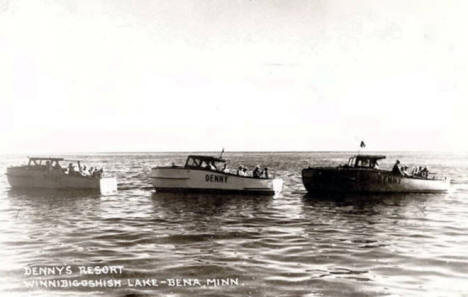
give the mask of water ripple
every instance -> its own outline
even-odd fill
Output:
[[[325,196],[305,193],[299,171],[310,164],[323,166],[336,165],[346,160],[347,153],[240,153],[225,154],[232,164],[242,164],[251,168],[260,162],[284,179],[284,192],[274,197],[248,197],[193,194],[179,195],[155,193],[150,186],[148,177],[151,167],[170,164],[174,160],[183,163],[184,154],[161,153],[157,154],[101,154],[71,157],[84,159],[119,177],[119,193],[103,196],[94,193],[58,191],[10,191],[5,178],[0,178],[0,255],[3,264],[0,268],[0,290],[11,296],[91,296],[273,296],[437,296],[462,295],[467,293],[468,257],[465,250],[468,245],[468,170],[468,159],[464,154],[407,153],[389,156],[388,160],[398,158],[410,164],[425,164],[453,179],[451,192],[447,194],[357,196],[351,195]],[[32,290],[25,288],[24,268],[28,265],[70,265],[74,267],[100,265],[124,265],[123,273],[112,277],[124,281],[135,279],[188,279],[238,278],[241,285],[224,287],[176,287],[95,289],[91,288]],[[18,157],[4,156],[0,163],[0,170],[5,171],[6,165],[22,163]],[[381,166],[391,166],[390,161]],[[77,278],[75,274],[65,278]]]

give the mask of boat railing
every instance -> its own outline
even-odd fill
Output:
[[[56,163],[53,165],[50,163],[46,164],[40,163],[32,163],[30,162],[26,165],[16,167],[24,170],[28,170],[44,172],[52,174],[60,174],[68,176],[84,177],[89,178],[94,178],[99,179],[103,177],[104,171],[101,169],[93,168],[95,169],[91,171],[86,169],[86,166],[82,166],[80,163],[77,170],[70,170],[70,167],[63,167],[59,165],[61,164]],[[81,161],[76,160],[76,163]],[[71,161],[70,159],[66,161]]]
[[[260,176],[253,176],[253,173],[244,175],[238,174],[236,169],[228,169],[230,168],[223,169],[215,167],[214,169],[209,167],[198,166],[188,165],[180,166],[173,164],[174,165],[166,166],[159,166],[152,168],[155,169],[186,169],[199,170],[228,175],[246,178],[263,179],[270,179],[270,177],[263,174]]]

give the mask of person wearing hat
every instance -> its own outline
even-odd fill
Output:
[[[225,162],[221,171],[225,173],[229,173],[229,168],[228,170],[227,165]]]
[[[68,174],[70,175],[74,175],[75,173],[75,169],[73,164],[71,163],[69,163],[68,168]]]
[[[240,176],[244,175],[243,174],[243,167],[241,166],[239,166],[237,171],[237,175]]]
[[[393,174],[402,176],[403,174],[401,170],[399,164],[400,166],[400,161],[398,160],[396,160],[396,162],[394,166],[393,167],[392,172]]]
[[[264,177],[268,179],[269,178],[268,169],[269,168],[265,167],[262,173],[262,176],[264,173]]]
[[[261,174],[260,169],[261,168],[257,165],[253,171],[253,177],[258,178],[260,178]]]

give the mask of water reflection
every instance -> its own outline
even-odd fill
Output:
[[[67,217],[72,218],[83,211],[90,211],[96,209],[100,202],[100,194],[92,191],[64,191],[30,190],[20,190],[12,189],[7,192],[9,200],[10,206],[14,207],[19,213],[19,216],[23,216],[27,215],[30,219],[41,221],[47,221],[47,218],[56,217]]]
[[[0,257],[2,261],[0,290],[13,287],[24,291],[22,270],[25,265],[59,264],[84,265],[112,264],[125,266],[124,278],[192,278],[239,277],[243,286],[217,289],[185,288],[158,288],[154,290],[143,288],[125,288],[121,291],[97,290],[95,294],[123,296],[127,293],[136,295],[253,296],[298,296],[319,295],[330,296],[421,295],[421,285],[446,295],[458,295],[444,283],[456,279],[460,288],[466,287],[463,282],[468,267],[466,259],[468,208],[465,189],[462,184],[451,194],[367,195],[346,195],[328,196],[313,194],[305,195],[300,175],[304,160],[308,158],[315,164],[326,163],[341,156],[335,153],[251,154],[240,153],[234,157],[246,164],[265,163],[285,180],[284,191],[276,197],[227,196],[223,195],[154,193],[147,176],[152,166],[169,162],[178,154],[91,156],[97,162],[111,160],[106,167],[108,172],[119,177],[121,191],[108,196],[86,192],[8,190],[7,179],[0,179]],[[87,295],[91,292],[48,290],[43,295]],[[465,165],[448,173],[466,181]],[[456,159],[457,166],[467,160]],[[26,291],[30,295],[42,292]]]
[[[7,191],[8,195],[11,199],[19,198],[32,199],[42,199],[59,200],[69,198],[83,198],[90,197],[99,198],[100,194],[99,190],[88,189],[84,190],[80,189],[81,190],[63,189],[65,190],[51,189],[30,189],[12,188]]]
[[[177,216],[181,215],[185,217],[189,216],[193,219],[206,218],[207,216],[214,217],[223,215],[229,218],[229,214],[236,217],[240,215],[245,215],[256,212],[260,213],[270,205],[273,198],[268,196],[223,195],[221,194],[179,193],[160,193],[154,192],[151,197],[154,209],[158,212],[164,212],[166,216]]]
[[[365,211],[367,210],[371,212],[377,209],[381,209],[386,207],[403,208],[406,206],[416,203],[423,205],[427,202],[429,202],[434,199],[443,199],[447,194],[425,193],[427,194],[419,193],[403,193],[381,194],[361,194],[339,193],[334,194],[328,193],[307,193],[303,198],[304,203],[311,206],[314,205],[327,204],[339,207],[348,206],[352,206],[353,209]]]

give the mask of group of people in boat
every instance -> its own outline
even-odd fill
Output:
[[[260,168],[261,167],[257,165],[252,172],[252,175],[250,175],[248,168],[242,165],[240,166],[239,166],[235,173],[236,175],[241,176],[251,176],[255,178],[267,178],[269,177],[268,172],[268,168],[264,168],[262,171]],[[215,171],[219,171],[224,173],[233,174],[229,168],[228,168],[226,163],[224,163],[223,168],[219,169],[216,167],[211,163],[206,167],[204,168],[207,169]]]
[[[74,163],[69,163],[68,167],[65,173],[69,175],[76,176],[85,176],[98,178],[102,177],[103,173],[103,168],[98,169],[98,168],[91,167],[87,169],[86,165],[78,167],[78,170],[76,170],[74,165],[72,164]]]
[[[265,167],[263,170],[261,170],[259,165],[257,165],[252,172],[252,177],[257,178],[269,178],[268,172],[268,168]],[[241,165],[242,166],[239,166],[236,172],[236,175],[241,176],[250,176],[247,168]]]
[[[48,160],[43,164],[29,164],[28,166],[35,169],[39,169],[47,171],[53,171],[60,172],[67,175],[76,176],[85,176],[98,178],[102,177],[103,173],[103,168],[97,169],[99,168],[90,167],[89,169],[85,166],[78,166],[78,170],[74,168],[77,167],[73,163],[69,163],[68,167],[64,168],[56,161],[52,162]]]
[[[418,177],[427,179],[429,174],[427,167],[419,166],[414,167],[409,172],[409,167],[405,165],[401,165],[400,161],[396,159],[396,162],[394,166],[393,165],[392,173],[396,175],[408,177]]]

